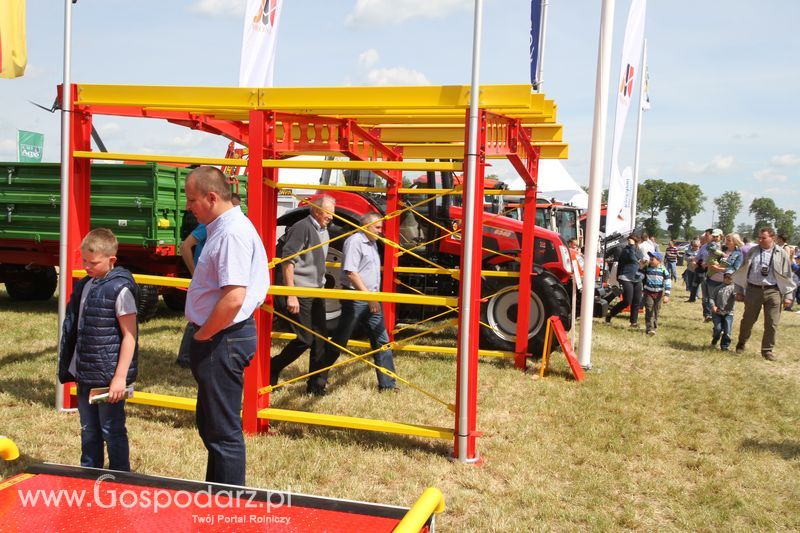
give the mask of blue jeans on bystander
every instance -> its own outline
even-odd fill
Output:
[[[723,315],[712,312],[713,330],[712,344],[716,344],[721,338],[721,342],[720,346],[722,350],[727,350],[731,343],[731,337],[733,322],[733,314]]]

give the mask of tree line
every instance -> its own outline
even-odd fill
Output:
[[[694,219],[703,209],[702,205],[707,199],[698,185],[681,182],[668,182],[658,179],[648,179],[638,185],[637,196],[637,227],[643,227],[650,235],[661,235],[664,231],[658,216],[664,213],[667,226],[666,231],[671,239],[691,239],[706,228],[695,228],[692,224]],[[790,243],[796,243],[800,238],[800,226],[795,226],[796,212],[790,209],[784,210],[778,207],[773,199],[765,197],[755,198],[749,206],[749,212],[753,217],[753,224],[740,224],[734,228],[736,218],[745,206],[740,193],[736,191],[727,191],[713,199],[716,213],[713,225],[727,234],[735,231],[743,236],[757,237],[759,228],[766,226],[773,227],[777,233],[788,235]]]

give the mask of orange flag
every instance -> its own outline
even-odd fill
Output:
[[[23,75],[27,64],[27,58],[25,24],[25,0],[0,0],[0,78],[15,78]]]

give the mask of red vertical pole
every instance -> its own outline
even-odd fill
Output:
[[[526,366],[526,360],[528,349],[528,333],[531,298],[534,246],[534,234],[536,215],[536,195],[538,179],[538,163],[539,149],[535,148],[535,158],[528,160],[528,169],[533,182],[525,178],[526,186],[523,208],[523,230],[521,240],[520,274],[518,292],[518,301],[517,332],[515,344],[515,367],[524,370]]]
[[[72,103],[72,111],[69,115],[70,125],[70,146],[68,160],[61,164],[67,164],[69,169],[69,195],[67,199],[68,205],[68,227],[67,246],[68,252],[67,267],[69,277],[75,269],[83,269],[80,251],[80,244],[85,235],[90,231],[90,177],[91,163],[89,159],[73,158],[74,151],[91,151],[91,115],[86,108],[76,106],[75,102],[77,98],[77,87],[73,84],[68,92]],[[64,385],[64,409],[70,409],[77,408],[77,398],[71,395],[69,390],[73,384],[69,383]],[[73,283],[66,283],[66,295],[67,301],[72,293]]]
[[[262,163],[265,152],[265,111],[252,110],[249,119],[249,157],[247,169],[248,181],[247,202],[248,216],[262,240],[269,258],[274,254],[275,242],[274,203],[269,196],[273,189],[266,185]],[[254,313],[258,339],[256,352],[244,375],[243,429],[246,433],[251,434],[268,431],[268,421],[258,418],[258,410],[269,406],[269,395],[259,395],[259,389],[269,384],[271,316],[261,308]]]
[[[462,397],[460,387],[456,388],[456,413],[458,413],[463,402],[467,402],[467,428],[461,428],[456,414],[454,452],[454,457],[458,457],[458,435],[467,434],[467,460],[474,460],[478,459],[476,443],[478,433],[476,429],[477,415],[477,383],[479,322],[478,315],[481,303],[481,282],[483,207],[483,198],[485,167],[486,139],[486,112],[482,108],[479,113],[477,164],[474,183],[472,185],[476,201],[472,213],[463,212],[463,218],[472,217],[476,230],[471,254],[468,258],[466,253],[462,253],[459,271],[463,272],[468,261],[473,267],[471,279],[461,279],[461,283],[471,283],[471,308],[473,316],[467,317],[463,312],[463,301],[459,307],[459,319],[458,352],[462,354],[465,350],[468,354],[468,369],[463,369],[459,357],[457,367],[457,383],[461,383],[462,375],[466,370],[468,379],[467,397]],[[465,153],[464,162],[468,161],[469,133],[469,110],[467,110],[465,134]],[[469,328],[469,338],[472,340],[467,347],[462,345],[461,328]],[[467,193],[466,188],[462,193],[462,205],[466,206],[466,197]],[[467,175],[467,168],[463,168],[464,174]]]
[[[397,251],[395,247],[386,245],[384,249],[382,292],[395,292],[395,281],[394,272],[398,264]],[[387,180],[387,189],[386,210],[387,214],[396,212],[399,207],[399,195],[398,191],[402,182],[402,171],[389,171],[389,175],[394,179]],[[394,340],[393,331],[396,321],[396,304],[387,302],[383,304],[385,324],[391,340]],[[399,243],[399,229],[400,221],[398,216],[394,216],[385,221],[384,232],[385,237],[392,242]]]

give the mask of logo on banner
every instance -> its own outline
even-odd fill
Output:
[[[625,70],[625,76],[622,82],[620,89],[620,94],[623,99],[629,101],[631,97],[633,89],[634,81],[634,67],[628,63]]]
[[[274,25],[275,19],[277,12],[279,0],[262,0],[258,10],[253,19],[253,23],[259,31],[270,31]]]

